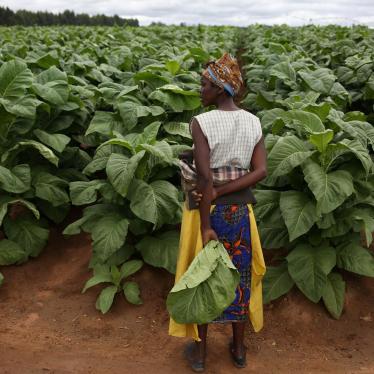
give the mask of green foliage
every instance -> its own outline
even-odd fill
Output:
[[[371,245],[374,228],[374,177],[373,148],[374,118],[372,114],[373,102],[371,79],[373,75],[374,65],[371,44],[374,40],[374,33],[365,28],[318,27],[310,26],[295,29],[284,26],[269,28],[259,27],[249,27],[242,36],[248,50],[243,56],[249,93],[243,102],[261,117],[268,155],[268,177],[257,186],[256,195],[258,202],[255,207],[263,246],[269,249],[285,248],[284,254],[277,255],[277,261],[283,260],[279,266],[269,268],[264,281],[264,299],[266,303],[286,293],[295,284],[311,301],[316,302],[322,299],[327,309],[334,318],[339,318],[343,310],[345,286],[342,276],[337,272],[339,268],[368,276],[374,276],[374,258],[372,253],[364,247]],[[359,233],[366,239],[360,240]]]
[[[167,301],[167,307],[170,314],[175,321],[179,323],[195,323],[202,324],[210,322],[221,314],[231,303],[235,297],[235,291],[240,279],[239,273],[231,261],[226,250],[222,244],[216,241],[210,241],[199,253],[194,259],[187,270],[173,287],[168,296]]]
[[[110,285],[103,288],[98,297],[96,303],[96,308],[104,314],[108,312],[112,305],[116,294],[122,292],[129,303],[138,305],[142,303],[140,296],[140,292],[138,284],[135,282],[126,279],[141,269],[143,262],[139,260],[131,260],[123,263],[120,268],[114,265],[108,266],[98,266],[94,268],[94,276],[88,280],[83,288],[82,293],[86,292],[87,289],[102,283],[109,283]]]

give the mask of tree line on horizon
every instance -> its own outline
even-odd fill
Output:
[[[5,26],[12,26],[16,25],[27,26],[51,26],[55,25],[104,26],[139,26],[139,22],[137,19],[129,18],[122,18],[117,15],[109,16],[103,14],[99,14],[91,16],[85,13],[79,13],[75,14],[74,11],[66,10],[64,12],[55,14],[55,13],[44,11],[36,11],[36,12],[25,10],[12,11],[9,7],[0,7],[0,25]]]

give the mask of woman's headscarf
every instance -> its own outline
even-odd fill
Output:
[[[202,75],[215,84],[227,91],[231,96],[235,96],[239,91],[243,82],[239,66],[237,60],[227,53],[225,53],[219,60],[207,63],[207,68],[203,71]]]

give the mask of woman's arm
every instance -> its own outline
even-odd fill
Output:
[[[213,182],[210,167],[210,148],[207,140],[202,131],[198,122],[194,118],[191,124],[192,137],[194,145],[194,158],[197,174],[197,190],[202,196],[199,205],[201,224],[201,232],[203,241],[203,245],[207,244],[211,240],[217,240],[217,234],[211,229],[210,220],[210,210],[212,198]]]
[[[266,157],[266,151],[263,136],[260,140],[256,145],[253,152],[251,162],[251,172],[237,179],[216,187],[214,193],[214,198],[230,193],[235,192],[254,185],[258,182],[263,179],[267,176]]]

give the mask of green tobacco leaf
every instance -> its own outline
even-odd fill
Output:
[[[70,190],[70,197],[73,205],[84,205],[92,203],[97,200],[97,192],[100,188],[104,186],[105,181],[101,180],[93,180],[88,182],[84,181],[71,182],[69,186]]]
[[[0,196],[0,227],[2,224],[2,222],[8,210],[9,206],[9,205],[16,204],[20,204],[29,209],[34,215],[36,219],[40,219],[40,214],[38,210],[34,204],[28,201],[21,198],[13,197],[8,195],[2,196]]]
[[[4,280],[4,275],[3,277],[2,273],[0,273],[0,286],[1,286]]]
[[[333,130],[329,129],[322,132],[314,132],[310,134],[309,140],[312,144],[316,146],[316,147],[320,153],[324,153],[329,143],[330,143],[334,136],[334,134]]]
[[[339,144],[344,146],[358,158],[361,162],[365,170],[367,175],[368,175],[371,170],[373,170],[373,162],[371,158],[368,150],[364,147],[362,145],[359,141],[355,139],[353,140],[344,139],[344,140],[338,143]]]
[[[191,133],[190,133],[189,129],[189,125],[188,123],[180,122],[169,122],[163,125],[163,129],[169,134],[173,135],[177,135],[181,136],[185,138],[192,139]]]
[[[90,123],[85,134],[86,136],[93,133],[98,133],[106,136],[110,136],[113,130],[118,128],[121,124],[117,119],[114,113],[101,111],[96,111],[95,114]]]
[[[325,128],[320,119],[316,114],[308,112],[303,110],[294,109],[283,113],[282,118],[285,122],[287,124],[291,125],[293,122],[302,127],[309,133],[314,132],[324,132]]]
[[[343,310],[344,303],[345,289],[345,283],[341,275],[337,273],[330,273],[327,278],[327,282],[322,294],[322,298],[327,309],[330,313],[335,319],[339,319]]]
[[[87,289],[101,283],[111,282],[112,279],[111,278],[110,274],[102,274],[100,273],[95,275],[87,281],[83,289],[82,288],[82,293],[86,292]]]
[[[153,266],[160,267],[164,268],[170,272],[170,273],[175,274],[176,270],[176,264],[178,255],[179,241],[179,232],[175,231],[169,231],[157,236],[148,236],[144,237],[141,241],[137,243],[136,248],[140,251],[145,262]]]
[[[172,318],[178,323],[196,323],[201,324],[210,322],[220,315],[235,298],[235,290],[239,282],[239,273],[231,261],[226,250],[221,243],[214,241],[210,241],[199,253],[194,259],[187,270],[174,286],[170,292],[167,299],[167,308]]]
[[[104,146],[111,145],[118,145],[125,148],[129,150],[134,154],[135,154],[135,152],[132,144],[128,140],[117,138],[113,138],[103,143],[97,148],[96,152],[97,152],[103,148]]]
[[[279,206],[280,192],[273,190],[255,190],[254,193],[257,202],[254,206],[255,214],[257,219],[261,219],[270,213]]]
[[[34,257],[38,256],[47,243],[49,236],[49,230],[41,226],[39,221],[32,217],[25,217],[21,216],[15,220],[11,220],[7,218],[4,219],[4,231],[7,237],[11,240],[19,244],[20,247],[25,251],[28,256]]]
[[[338,248],[337,259],[337,266],[346,270],[362,275],[367,276],[374,277],[374,257],[369,251],[358,244],[354,243],[350,243],[342,245]]]
[[[106,167],[106,171],[109,180],[115,189],[121,196],[126,197],[129,187],[132,181],[139,163],[145,154],[145,151],[141,151],[130,158],[127,157],[121,154],[113,153],[109,158]]]
[[[19,152],[24,150],[25,148],[30,147],[31,147],[37,150],[43,157],[56,166],[58,166],[58,160],[57,156],[53,153],[54,152],[41,143],[38,142],[33,140],[29,140],[27,141],[22,141],[18,142],[15,146],[11,148],[3,154],[1,160],[3,163],[7,161],[10,156],[15,152]]]
[[[104,314],[108,312],[111,307],[113,303],[114,297],[118,291],[116,286],[108,286],[102,290],[96,302],[96,309],[101,311]]]
[[[173,152],[171,146],[165,141],[158,141],[153,144],[154,145],[148,144],[141,144],[137,147],[137,151],[141,149],[146,151],[157,158],[171,165],[174,161]]]
[[[272,249],[281,248],[289,243],[289,237],[287,228],[285,225],[284,220],[281,214],[279,207],[275,207],[269,216],[267,216],[259,221],[259,228],[261,240],[263,247],[267,249]]]
[[[131,260],[126,262],[121,266],[120,273],[120,280],[126,278],[135,273],[141,269],[143,265],[143,262],[140,260]]]
[[[307,182],[310,189],[314,195],[317,201],[317,212],[326,214],[338,208],[345,200],[348,197],[354,192],[354,188],[351,175],[347,171],[339,170],[327,173],[316,163],[310,160],[303,165],[303,171]]]
[[[263,283],[264,304],[270,303],[269,302],[276,299],[290,291],[294,284],[294,282],[290,276],[287,267],[287,263],[283,263],[283,264],[277,267],[267,267],[267,268]]]
[[[304,142],[299,139],[295,136],[286,136],[280,138],[273,147],[268,157],[268,170],[271,177],[278,177],[287,174],[302,163],[314,153],[317,151],[307,151]]]
[[[36,93],[46,101],[57,106],[61,106],[67,103],[69,96],[69,88],[66,73],[62,72],[54,66],[53,66],[46,70],[45,70],[36,77],[36,83],[33,84],[33,88]]]
[[[132,303],[130,304],[138,305],[142,304],[142,301],[140,297],[140,291],[139,287],[137,283],[132,281],[130,281],[124,283],[123,288],[124,295],[128,302]]]
[[[26,64],[18,60],[12,60],[2,64],[0,68],[0,95],[6,98],[18,98],[24,94],[25,89],[31,86],[33,80],[33,76],[32,72],[28,69]]]
[[[271,76],[275,76],[283,81],[284,81],[285,84],[293,86],[291,85],[296,82],[296,73],[292,66],[289,62],[282,62],[277,64],[276,64],[271,68],[270,73]]]
[[[65,189],[67,187],[68,183],[63,179],[46,172],[39,172],[34,176],[32,184],[35,188],[35,195],[41,199],[49,201],[52,205],[56,207],[70,202],[69,197]]]
[[[309,231],[318,218],[314,201],[310,200],[303,192],[295,191],[287,191],[285,192],[281,192],[280,197],[280,207],[283,218],[288,230],[290,241],[291,241],[304,234]]]
[[[63,134],[50,134],[42,130],[38,129],[37,128],[34,132],[34,133],[39,140],[43,143],[57,151],[57,152],[62,153],[66,146],[70,141],[71,139],[67,136]]]
[[[130,207],[134,214],[144,220],[153,223],[155,227],[159,227],[166,223],[172,223],[180,208],[180,203],[178,199],[178,190],[171,183],[162,180],[153,182],[149,184],[141,180],[134,179],[128,191],[128,197],[131,202]]]
[[[173,75],[176,75],[180,69],[181,67],[180,65],[177,61],[173,60],[169,60],[171,61],[167,61],[165,64],[166,69]]]
[[[316,303],[319,301],[325,288],[327,281],[327,276],[335,265],[336,263],[336,254],[334,248],[325,246],[315,247],[311,247],[305,244],[300,244],[286,257],[288,264],[288,270],[290,275],[297,285],[300,290],[312,301]]]
[[[31,178],[29,165],[25,164],[21,164],[10,170],[0,165],[0,187],[4,190],[10,193],[22,193],[27,191],[30,187]]]
[[[117,213],[108,214],[96,220],[91,230],[94,251],[95,251],[101,261],[104,262],[124,244],[127,236],[129,221]]]
[[[20,97],[16,99],[10,100],[0,98],[0,103],[4,108],[7,112],[19,117],[22,117],[33,120],[36,116],[36,109],[41,103],[39,100],[35,99],[35,97],[31,95],[26,95]]]
[[[17,243],[13,241],[6,239],[2,239],[0,242],[0,266],[16,264],[19,264],[27,260],[28,256],[24,249]]]
[[[311,72],[304,72],[300,71],[298,72],[301,77],[311,89],[324,94],[329,94],[330,90],[331,90],[336,79],[331,70],[326,68],[320,68],[316,70]]]
[[[158,101],[170,107],[173,111],[178,112],[182,112],[186,110],[192,110],[196,109],[201,106],[200,102],[199,93],[195,91],[186,91],[182,89],[177,86],[168,84],[164,86],[160,87],[154,91],[149,95],[149,99]]]

